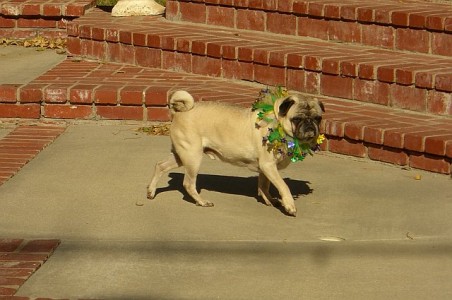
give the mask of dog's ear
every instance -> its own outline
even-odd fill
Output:
[[[287,115],[287,113],[292,106],[295,102],[291,97],[287,97],[287,98],[283,100],[281,104],[279,106],[279,110],[278,112],[279,116],[283,117]]]
[[[324,111],[325,113],[325,108],[323,103],[320,101],[318,101],[320,107],[323,113]]]

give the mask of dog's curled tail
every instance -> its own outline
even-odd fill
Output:
[[[171,95],[169,101],[169,107],[172,115],[173,114],[177,112],[183,112],[191,110],[194,106],[194,100],[193,96],[186,91],[180,90],[178,90]]]

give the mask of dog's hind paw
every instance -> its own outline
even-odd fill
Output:
[[[206,207],[213,207],[214,205],[215,204],[209,201],[205,201],[203,202],[197,202],[196,204],[197,206]]]
[[[148,191],[147,193],[147,197],[150,201],[151,200],[155,198],[155,191]]]
[[[272,202],[273,199],[271,195],[270,194],[265,192],[260,189],[258,189],[258,196],[259,196],[263,199],[265,204],[268,206],[274,206]]]

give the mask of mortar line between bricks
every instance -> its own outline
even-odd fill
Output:
[[[0,151],[2,154],[2,158],[14,158],[21,161],[15,167],[11,168],[11,167],[0,176],[0,186],[14,176],[27,164],[32,160],[43,150],[52,143],[65,131],[66,127],[56,126],[46,126],[42,125],[32,126],[19,125],[0,140]],[[30,141],[30,137],[34,138],[34,141],[39,141],[39,143],[36,142],[29,146],[25,147],[11,147],[11,143],[21,143]],[[27,155],[18,158],[16,154],[22,150],[28,150]],[[6,164],[6,162],[0,161],[0,168]],[[2,143],[3,140],[8,141],[8,142]],[[40,137],[43,139],[35,139]]]

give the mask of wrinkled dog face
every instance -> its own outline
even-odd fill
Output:
[[[320,133],[319,129],[324,109],[322,102],[315,98],[307,98],[300,95],[290,95],[292,96],[277,100],[274,108],[278,119],[287,134],[300,140],[300,142],[315,145],[318,137]]]

